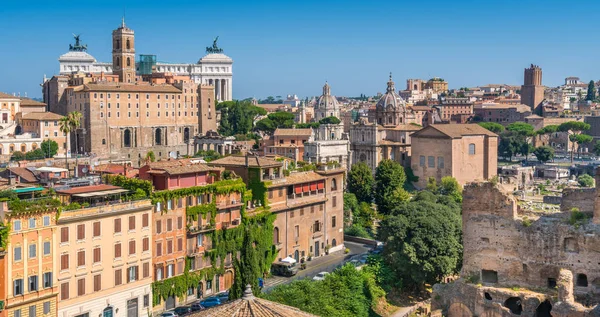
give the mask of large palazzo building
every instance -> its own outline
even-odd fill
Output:
[[[365,162],[371,169],[374,173],[377,166],[382,159],[391,159],[398,162],[406,167],[410,167],[410,134],[419,130],[421,122],[417,122],[417,117],[414,112],[398,94],[395,90],[395,86],[390,74],[386,92],[377,103],[374,112],[369,114],[369,120],[363,120],[352,125],[350,129],[350,134],[352,157],[352,163],[361,162]]]
[[[112,63],[108,69],[106,65],[84,64],[82,57],[92,60],[86,52],[87,48],[76,39],[75,46],[71,45],[70,52],[60,57],[61,74],[79,71],[73,74],[56,76],[44,83],[44,97],[50,110],[63,115],[75,111],[82,112],[81,127],[72,133],[71,145],[72,153],[88,153],[102,161],[129,161],[135,166],[140,166],[148,152],[153,151],[157,159],[194,154],[193,138],[197,135],[204,135],[210,130],[216,130],[216,104],[218,100],[229,100],[231,96],[231,59],[225,56],[215,43],[207,49],[208,55],[204,57],[213,63],[204,74],[204,63],[194,64],[203,70],[197,74],[186,73],[179,67],[168,67],[160,64],[152,65],[151,73],[145,73],[145,61],[135,64],[135,32],[123,23],[112,34]],[[205,75],[212,72],[218,72],[219,76]],[[104,70],[113,73],[105,75]]]

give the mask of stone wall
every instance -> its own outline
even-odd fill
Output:
[[[522,312],[512,314],[527,316],[548,316],[535,310],[556,306],[551,316],[586,316],[590,310],[579,304],[594,305],[600,301],[600,226],[593,223],[589,216],[575,225],[570,224],[570,212],[554,214],[541,213],[524,215],[519,212],[516,199],[491,183],[478,183],[465,186],[463,197],[463,266],[459,282],[453,284],[437,285],[434,289],[435,302],[431,310],[442,309],[448,316],[511,316],[510,306],[514,308],[517,302],[521,305]],[[562,203],[581,206],[582,211],[593,211],[595,190],[591,195],[586,191],[572,191]],[[576,301],[555,299],[557,286],[562,293],[569,289]],[[572,275],[571,284],[565,281],[564,275]],[[586,202],[577,202],[577,200],[589,200]]]
[[[573,208],[578,208],[582,212],[593,212],[594,208],[594,201],[596,193],[594,188],[565,188],[563,192],[561,204],[561,211],[569,211]]]

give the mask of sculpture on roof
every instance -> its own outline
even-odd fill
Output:
[[[87,45],[82,45],[80,42],[80,34],[73,34],[73,36],[75,40],[75,45],[70,44],[69,46],[69,50],[72,51],[79,51],[83,52],[87,51]]]
[[[223,49],[218,47],[217,44],[217,43],[219,36],[218,36],[213,40],[213,44],[212,47],[206,47],[206,52],[209,53],[222,53],[223,51]]]

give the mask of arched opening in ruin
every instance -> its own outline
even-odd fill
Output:
[[[490,301],[494,299],[492,297],[487,291],[486,293],[485,291],[484,296],[486,300],[490,300]]]
[[[504,302],[504,306],[508,308],[511,312],[513,314],[517,315],[521,315],[523,309],[522,308],[522,303],[520,298],[518,297],[510,297]]]
[[[548,288],[556,288],[557,286],[556,279],[552,278],[548,278],[547,281]]]
[[[577,274],[576,285],[576,286],[581,287],[586,287],[588,286],[588,282],[587,277],[585,274]]]
[[[498,275],[496,271],[490,270],[482,270],[481,273],[482,281],[485,283],[497,283],[498,281]]]
[[[552,306],[550,302],[547,299],[539,305],[536,309],[536,313],[535,313],[534,317],[551,317],[550,311],[552,310]]]

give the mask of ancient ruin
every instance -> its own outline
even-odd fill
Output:
[[[452,283],[434,285],[432,300],[432,313],[453,317],[480,316],[534,316],[538,317],[551,316],[600,316],[600,224],[600,192],[596,189],[569,192],[562,196],[561,212],[531,211],[520,207],[516,198],[503,190],[500,185],[489,183],[473,183],[466,186],[463,195],[463,265],[460,278]],[[595,183],[600,184],[600,178],[597,174]]]

